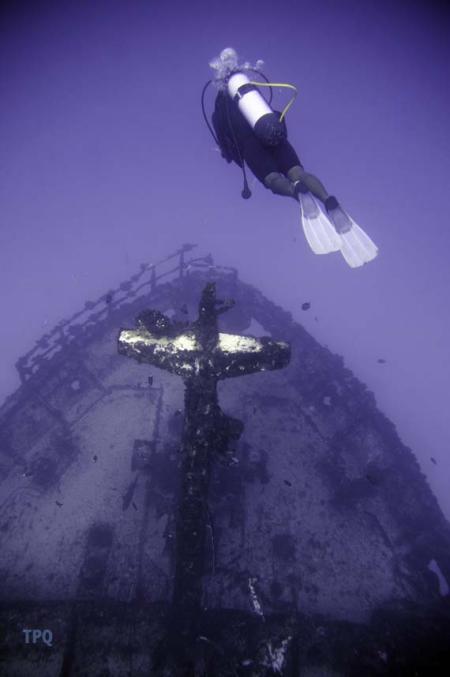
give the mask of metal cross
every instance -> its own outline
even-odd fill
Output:
[[[290,347],[287,343],[274,341],[265,337],[257,338],[218,332],[218,316],[230,308],[235,302],[216,300],[215,283],[208,283],[202,293],[197,320],[191,324],[175,323],[158,311],[146,311],[137,318],[137,329],[121,329],[118,341],[119,353],[166,370],[182,377],[185,383],[185,411],[182,450],[182,468],[181,489],[176,528],[176,562],[172,609],[179,634],[187,636],[192,631],[194,619],[198,617],[201,606],[210,465],[214,454],[226,451],[230,440],[239,438],[243,428],[243,423],[224,414],[218,405],[217,380],[283,368],[290,361]]]

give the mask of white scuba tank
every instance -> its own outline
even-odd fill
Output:
[[[238,104],[240,110],[253,129],[259,119],[264,115],[271,114],[273,111],[259,92],[255,89],[250,89],[239,97]],[[228,82],[228,91],[232,99],[234,99],[240,88],[245,85],[249,85],[250,81],[248,77],[240,72],[231,76]]]
[[[284,122],[280,122],[278,116],[270,107],[260,93],[245,74],[241,72],[235,72],[229,79],[227,85],[228,92],[231,98],[236,100],[240,111],[262,142],[267,145],[272,146],[276,145],[286,138],[287,134]]]

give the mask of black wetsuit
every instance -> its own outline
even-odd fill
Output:
[[[235,162],[242,167],[242,161],[246,163],[255,176],[264,184],[265,177],[275,171],[285,175],[294,166],[302,166],[297,154],[289,142],[285,139],[275,146],[267,146],[256,136],[252,128],[240,111],[238,105],[229,95],[226,91],[219,91],[216,98],[214,112],[212,116],[212,121],[217,137],[222,155],[227,162]]]

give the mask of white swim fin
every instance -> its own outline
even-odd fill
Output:
[[[301,209],[301,220],[305,237],[310,247],[314,253],[319,255],[339,251],[341,247],[341,240],[335,229],[326,216],[322,211],[313,196],[309,193],[299,193],[299,198]]]
[[[339,236],[341,243],[340,249],[343,256],[349,266],[353,268],[359,267],[377,257],[378,249],[374,243],[370,238],[355,222],[340,205],[336,203],[336,207],[328,211],[328,217],[333,225]]]
[[[372,240],[354,220],[338,205],[336,209],[330,210],[327,215],[321,209],[315,198],[311,193],[298,193],[301,209],[301,217],[304,234],[309,246],[315,254],[325,254],[341,250],[342,255],[349,266],[353,268],[358,267],[373,260],[378,255],[378,248]]]
[[[358,267],[373,260],[378,255],[378,248],[368,235],[364,231],[361,227],[357,225],[353,219],[349,215],[351,226],[349,230],[340,234],[341,244],[341,252],[348,265],[353,268]]]

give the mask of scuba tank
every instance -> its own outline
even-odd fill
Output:
[[[236,72],[229,77],[227,84],[227,90],[230,96],[238,105],[240,111],[253,129],[255,134],[265,146],[276,146],[287,138],[287,130],[284,121],[270,107],[266,101],[259,92],[255,83],[251,81],[243,72]]]

